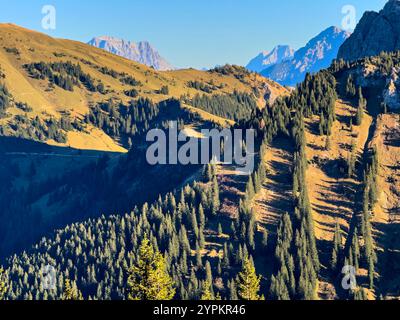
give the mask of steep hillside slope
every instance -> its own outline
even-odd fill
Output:
[[[254,99],[260,108],[264,107],[266,102],[288,92],[278,85],[260,76],[232,67],[206,72],[191,70],[170,71],[161,73],[145,66],[82,43],[67,40],[55,39],[39,33],[8,24],[0,24],[0,68],[3,80],[8,92],[8,104],[6,113],[0,120],[3,135],[23,137],[59,145],[107,151],[121,151],[128,147],[126,140],[113,136],[113,143],[106,135],[111,136],[106,128],[93,128],[99,124],[86,121],[86,116],[97,106],[107,102],[122,111],[139,98],[148,99],[156,103],[172,98],[179,99],[185,96],[185,102],[190,104],[191,100],[197,96],[202,97],[218,95],[223,96],[236,93]],[[39,124],[36,117],[43,123]],[[127,107],[117,107],[122,104]],[[72,127],[67,123],[72,122]]]
[[[362,157],[368,137],[370,127],[372,123],[372,118],[366,115],[361,126],[353,126],[352,131],[350,128],[350,120],[354,115],[356,111],[355,107],[348,102],[338,100],[336,104],[336,116],[337,120],[332,127],[332,133],[329,139],[330,149],[326,148],[327,138],[318,134],[319,117],[311,119],[308,121],[307,143],[308,141],[307,154],[310,165],[308,169],[308,188],[310,195],[310,199],[316,222],[316,235],[318,239],[323,240],[330,241],[333,237],[336,221],[338,221],[344,230],[348,229],[353,214],[355,194],[358,190],[360,182],[352,177],[349,178],[345,169],[345,164],[351,154],[351,150],[354,149],[354,153],[357,159]]]
[[[293,187],[291,173],[293,165],[293,147],[290,139],[276,139],[266,150],[264,161],[266,165],[267,175],[267,179],[263,182],[263,186],[261,190],[254,200],[254,209],[256,213],[256,219],[271,232],[275,234],[280,220],[283,214],[291,211],[293,198],[292,189]]]
[[[191,182],[200,168],[196,166],[178,167],[150,167],[145,160],[144,136],[148,129],[164,127],[172,120],[178,121],[181,128],[187,127],[189,133],[216,125],[233,126],[235,121],[226,117],[234,113],[236,118],[247,117],[258,108],[263,108],[268,101],[272,101],[281,94],[288,94],[287,90],[267,79],[238,67],[227,66],[206,72],[187,70],[161,72],[85,44],[73,41],[57,39],[10,24],[0,24],[0,175],[7,183],[0,187],[1,220],[5,221],[1,227],[0,259],[9,254],[24,249],[45,234],[57,227],[63,227],[68,223],[115,212],[123,212],[145,201],[153,200],[159,195],[174,189],[185,181]],[[165,179],[161,186],[158,179]]]
[[[262,278],[260,291],[272,300],[301,299],[375,299],[380,296],[385,299],[398,298],[400,294],[397,276],[393,275],[399,268],[398,178],[399,130],[397,109],[385,104],[385,91],[394,70],[400,66],[400,54],[394,53],[352,63],[335,62],[330,69],[311,75],[288,97],[283,97],[254,114],[250,120],[240,122],[240,126],[257,129],[256,169],[250,177],[238,174],[234,167],[223,164],[206,166],[201,175],[197,171],[193,176],[199,181],[128,214],[101,218],[70,226],[47,238],[29,252],[29,260],[20,255],[11,260],[8,269],[13,285],[10,297],[42,298],[48,295],[38,289],[29,277],[17,281],[27,270],[38,270],[40,261],[56,263],[62,277],[71,276],[87,297],[103,299],[111,298],[122,299],[126,296],[125,285],[126,277],[121,270],[137,252],[138,242],[146,231],[170,262],[168,269],[179,289],[176,295],[177,299],[197,299],[206,279],[210,279],[214,292],[228,299],[237,299],[236,279],[244,257],[250,256]],[[343,266],[353,266],[356,270],[357,289],[347,291],[341,286]],[[126,162],[108,160],[119,168],[110,175],[122,177],[137,155],[131,152]],[[101,246],[106,248],[104,255],[90,250],[98,245],[92,237],[94,230],[101,230]],[[57,284],[57,290],[48,296],[53,299],[58,298],[63,285]],[[77,261],[77,265],[67,264],[67,255]],[[103,186],[108,176],[94,179]],[[159,171],[151,176],[160,182]],[[163,175],[170,181],[172,172]],[[227,73],[227,68],[213,72]],[[67,250],[56,250],[66,245]]]
[[[278,129],[278,134],[271,134],[271,117],[285,124],[285,118],[278,110],[284,110],[285,105],[293,107],[293,111],[304,115],[307,166],[305,182],[310,210],[313,220],[313,231],[315,236],[320,264],[316,293],[320,299],[374,299],[380,296],[390,299],[399,297],[399,279],[390,275],[398,271],[399,265],[399,244],[397,240],[399,232],[398,215],[400,197],[397,190],[399,170],[399,117],[396,99],[387,99],[389,89],[393,84],[393,77],[399,65],[399,52],[366,59],[350,64],[336,62],[330,69],[308,77],[284,104],[278,101],[250,124],[261,131],[267,144],[263,161],[267,172],[266,178],[257,192],[256,176],[252,175],[253,187],[246,186],[246,190],[241,189],[245,199],[256,190],[255,197],[251,196],[251,204],[259,235],[267,230],[270,254],[277,254],[274,246],[280,247],[282,222],[286,211],[296,222],[295,198],[293,180],[296,159],[300,158],[293,145],[293,136],[289,132],[295,124],[288,122],[285,128]],[[345,265],[355,266],[358,289],[348,292],[341,287],[341,268]],[[259,270],[265,278],[280,276],[274,259],[266,261],[256,255],[255,260]],[[271,290],[282,290],[276,294],[287,297],[282,283],[280,288]],[[293,268],[289,261],[286,268]],[[285,285],[290,289],[290,282]],[[332,83],[324,88],[327,82]]]
[[[400,142],[400,120],[399,115],[394,115],[389,114],[381,115],[377,120],[377,125],[375,135],[371,142],[371,146],[375,146],[378,151],[380,161],[379,182],[379,188],[380,192],[378,202],[374,212],[373,222],[375,229],[375,234],[379,248],[379,271],[381,276],[381,280],[380,284],[384,293],[390,297],[398,297],[400,290],[400,279],[398,275],[400,268],[400,244],[399,240],[400,226]]]

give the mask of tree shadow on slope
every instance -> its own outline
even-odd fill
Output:
[[[400,296],[400,224],[399,222],[396,223],[374,223],[375,230],[377,235],[376,241],[377,246],[383,249],[378,251],[378,271],[380,274],[378,281],[379,294],[383,296],[396,297]]]
[[[291,141],[286,138],[276,138],[271,145],[271,149],[276,153],[275,159],[269,161],[267,165],[267,182],[264,186],[268,193],[268,199],[263,199],[258,201],[258,205],[263,206],[268,215],[264,215],[261,222],[269,232],[275,233],[277,224],[278,224],[282,215],[286,212],[291,212],[293,209],[293,199],[292,195],[293,181],[292,173],[293,169],[293,156],[294,148]]]
[[[323,161],[320,165],[322,171],[330,178],[337,179],[344,179],[347,171],[348,165],[345,159],[341,158],[337,158],[339,159],[330,159]]]
[[[400,123],[399,125],[399,130],[394,130],[389,134],[388,134],[385,138],[384,144],[389,147],[400,147]]]

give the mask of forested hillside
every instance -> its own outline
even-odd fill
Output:
[[[385,230],[385,237],[389,237],[397,222],[395,211],[387,213],[390,220],[382,219],[380,181],[390,178],[381,163],[380,150],[383,146],[373,144],[377,137],[375,121],[387,121],[387,117],[398,117],[394,110],[374,96],[367,95],[372,90],[384,90],[382,79],[390,76],[388,67],[400,65],[400,55],[396,53],[363,60],[351,64],[338,61],[329,69],[307,78],[290,97],[281,98],[262,111],[258,110],[252,120],[241,120],[238,126],[256,128],[259,145],[258,169],[250,178],[237,201],[238,214],[228,215],[221,213],[226,194],[222,191],[226,174],[221,166],[206,166],[198,181],[125,214],[99,218],[71,225],[39,243],[31,250],[10,259],[7,271],[10,281],[9,298],[61,298],[63,293],[64,280],[69,279],[81,290],[84,298],[111,299],[126,299],[129,293],[128,279],[130,267],[138,263],[138,248],[146,236],[154,248],[163,254],[175,289],[174,299],[200,299],[204,293],[213,298],[234,299],[243,298],[242,271],[261,275],[260,282],[253,287],[253,298],[280,299],[309,299],[324,298],[361,299],[397,296],[396,290],[386,277],[386,254],[393,254],[394,247],[387,247],[378,230]],[[268,189],[269,162],[264,162],[276,139],[284,139],[293,145],[291,196],[285,206],[279,206],[278,220],[272,224],[263,219],[270,213],[261,211],[254,201],[269,201],[261,196],[264,188]],[[337,181],[345,188],[350,181],[354,190],[350,216],[342,215],[341,210],[333,210],[335,218],[331,219],[330,214],[320,215],[315,206],[313,185],[309,191],[309,179],[316,180],[314,173],[318,168],[328,175],[338,175]],[[56,291],[50,293],[42,289],[31,274],[47,264],[54,265],[60,275]],[[340,272],[345,265],[356,266],[358,288],[347,292],[341,288]],[[334,134],[345,127],[349,129],[355,146],[338,146]],[[359,151],[357,145],[358,130],[367,120],[370,130]],[[321,233],[321,218],[325,220],[330,231]],[[369,76],[360,78],[360,70],[375,70]],[[322,158],[318,150],[333,150],[330,156]],[[350,110],[351,117],[342,116],[342,108]],[[345,101],[343,107],[338,107],[338,101]],[[339,209],[341,205],[336,199],[336,205]],[[312,145],[320,141],[322,146]],[[328,160],[337,154],[338,158]]]
[[[226,66],[217,71],[203,72],[190,69],[166,72],[158,72],[153,69],[78,42],[57,39],[10,24],[0,24],[0,175],[5,182],[0,187],[1,223],[0,232],[0,259],[29,247],[56,228],[92,217],[130,211],[136,205],[155,200],[159,195],[177,189],[185,182],[192,181],[202,167],[197,166],[175,167],[160,167],[147,165],[145,157],[146,144],[145,137],[150,129],[167,129],[170,121],[177,121],[179,130],[218,127],[250,116],[258,108],[264,107],[265,101],[272,101],[280,94],[286,94],[286,89],[240,67]],[[209,102],[192,106],[195,100]],[[243,112],[240,107],[242,102],[247,102]],[[209,112],[205,117],[203,111]]]
[[[291,92],[270,81],[240,67],[227,65],[203,72],[190,69],[160,72],[80,43],[54,39],[11,25],[0,25],[0,181],[0,265],[0,299],[130,299],[237,300],[391,299],[400,297],[399,193],[400,131],[398,80],[400,65],[400,52],[385,53],[351,62],[337,60],[330,68],[310,75]],[[149,165],[146,159],[147,143],[145,137],[150,128],[168,129],[170,121],[176,121],[180,129],[199,136],[201,128],[255,129],[255,169],[250,175],[238,174],[239,165],[213,161],[207,165]],[[56,275],[55,290],[49,290],[43,286],[40,273],[49,266],[54,267]],[[354,267],[356,287],[348,290],[342,286],[343,268]],[[243,139],[240,149],[249,151]]]
[[[135,115],[130,114],[129,107],[147,99],[156,104],[169,99],[182,99],[188,103],[195,102],[198,108],[235,120],[248,116],[255,107],[263,108],[266,101],[271,102],[288,91],[279,85],[241,67],[228,65],[208,72],[190,69],[165,72],[158,72],[153,69],[82,43],[66,40],[54,39],[45,35],[10,24],[0,24],[0,135],[23,138],[58,146],[89,150],[124,152],[129,146],[127,139],[109,139],[110,130],[115,131],[124,130],[133,135],[142,130],[136,122]],[[103,130],[93,121],[93,112],[105,106],[108,112],[114,109],[124,118],[124,125],[119,118],[111,129]],[[240,111],[236,105],[243,102],[247,104],[246,111]],[[150,125],[146,119],[139,119],[145,127]],[[105,125],[109,127],[111,120],[105,120]],[[115,138],[117,132],[112,132],[111,137]],[[236,101],[231,107],[226,103]]]

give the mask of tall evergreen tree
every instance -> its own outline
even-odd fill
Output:
[[[167,274],[165,260],[161,253],[156,251],[146,236],[143,240],[139,250],[137,263],[129,269],[128,284],[129,293],[128,296],[129,300],[171,300],[175,295],[175,289],[174,289],[171,277]]]
[[[338,260],[340,256],[340,252],[342,244],[342,238],[340,226],[338,221],[336,221],[335,230],[333,241],[332,253],[331,254],[331,262],[330,260],[332,270],[336,272],[338,265]]]
[[[233,300],[231,301],[237,300],[239,299],[237,291],[236,283],[235,280],[232,279],[231,281],[228,281],[229,295],[229,300]]]
[[[72,282],[68,279],[66,279],[64,283],[64,288],[62,300],[83,300],[83,296],[79,289],[77,287],[76,283]]]
[[[213,215],[217,215],[218,211],[220,208],[220,198],[218,181],[216,176],[214,176],[212,184],[212,203],[211,205],[212,209],[212,213]]]
[[[259,300],[262,298],[259,296],[260,284],[261,276],[257,276],[255,268],[253,263],[252,263],[247,256],[244,260],[243,265],[242,271],[238,275],[238,279],[237,283],[238,293],[239,297],[244,300]]]
[[[360,126],[362,123],[366,106],[366,101],[363,96],[362,89],[363,88],[359,87],[358,96],[359,100],[358,101],[357,111],[356,118],[356,125]]]
[[[3,267],[0,267],[0,300],[2,300],[4,299],[7,292],[8,286],[8,281],[7,281],[5,273]]]
[[[200,300],[210,301],[215,299],[214,298],[212,292],[212,285],[209,280],[207,280],[203,283],[202,294]]]
[[[363,120],[364,114],[364,110],[360,104],[357,109],[356,117],[355,122],[356,125],[359,126],[361,125]]]
[[[325,149],[326,151],[330,151],[331,149],[331,140],[329,136],[327,136],[325,142]]]
[[[353,98],[356,94],[356,88],[354,84],[353,76],[350,74],[347,79],[346,88],[346,93],[349,98]]]

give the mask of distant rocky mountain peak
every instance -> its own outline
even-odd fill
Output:
[[[269,78],[283,85],[294,86],[303,81],[305,77],[306,73],[314,73],[330,66],[332,62],[337,56],[339,48],[350,35],[351,34],[337,27],[332,26],[328,28],[309,41],[306,45],[295,52],[292,58],[271,65],[260,72],[264,76]]]
[[[102,36],[100,37],[96,37],[89,41],[88,44],[101,49],[136,62],[146,65],[160,71],[172,70],[175,68],[170,64],[160,55],[156,49],[152,47],[150,43],[146,41],[136,42],[128,41],[114,37],[106,36]]]
[[[272,51],[263,51],[256,57],[250,61],[246,68],[251,71],[260,72],[271,66],[293,58],[294,53],[294,49],[287,45],[280,45],[275,47]]]

